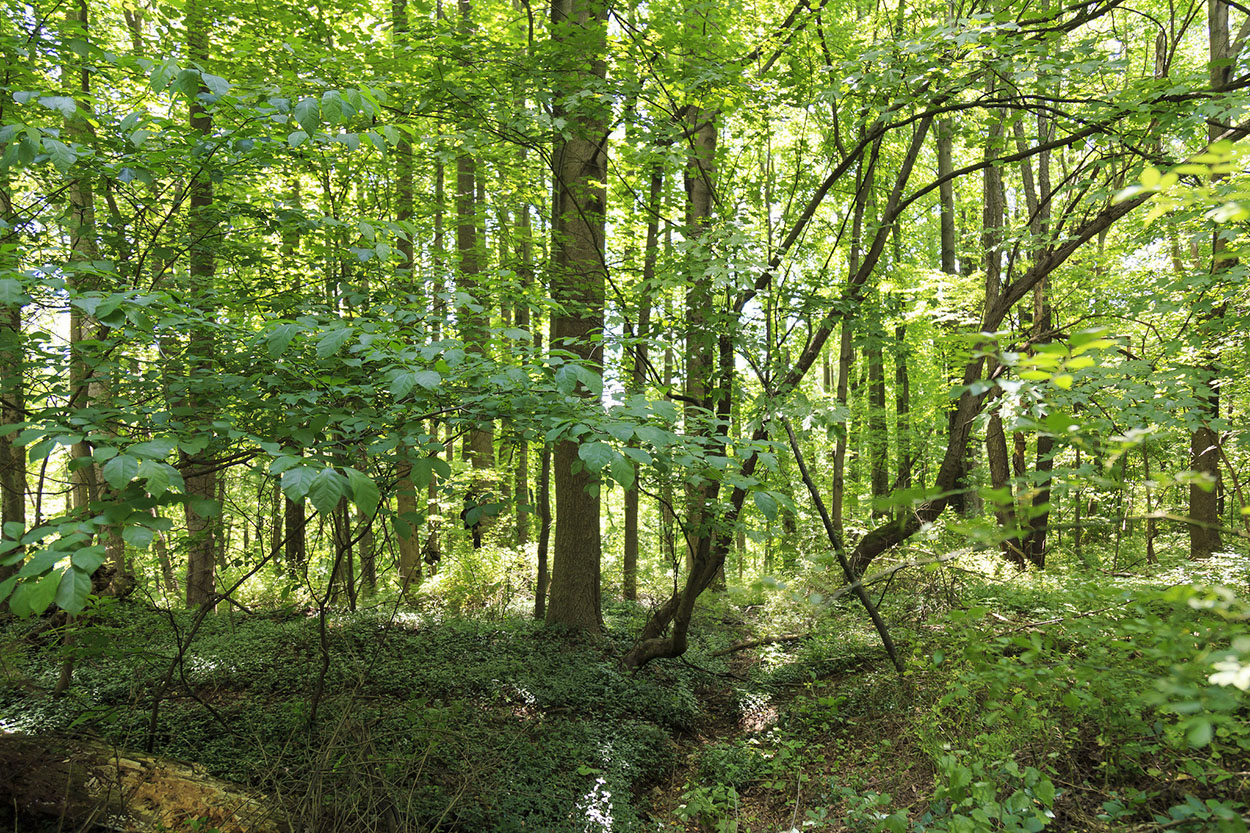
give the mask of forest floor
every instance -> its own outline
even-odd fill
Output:
[[[207,617],[192,640],[193,616],[133,601],[105,602],[70,626],[52,619],[0,620],[0,732],[36,738],[89,737],[137,753],[145,749],[269,796],[294,829],[316,831],[620,831],[972,833],[976,831],[1243,831],[1250,794],[1250,708],[1240,687],[1213,683],[1215,669],[1250,659],[1247,606],[1219,584],[1245,586],[1245,559],[1232,556],[1197,569],[1181,562],[1113,575],[1096,570],[1021,576],[976,574],[965,567],[917,571],[884,597],[883,610],[907,659],[907,673],[897,674],[854,601],[828,601],[836,587],[816,573],[711,598],[695,621],[696,640],[686,657],[627,674],[617,662],[647,612],[644,606],[614,603],[605,610],[606,636],[592,640],[545,627],[501,608],[452,615],[429,600],[424,613],[383,607],[347,614],[289,607],[251,614],[225,611]],[[52,696],[69,658],[73,680],[63,697]],[[3,829],[34,830],[26,821],[0,818]],[[730,650],[747,640],[766,640],[745,650]]]

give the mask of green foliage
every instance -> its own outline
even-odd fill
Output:
[[[389,623],[375,614],[333,617],[326,628],[331,660],[317,724],[309,729],[309,699],[320,674],[318,622],[298,609],[264,616],[211,615],[177,667],[175,690],[163,705],[156,738],[160,753],[200,762],[212,774],[239,782],[263,785],[292,798],[293,817],[320,824],[358,812],[357,822],[381,818],[387,805],[398,808],[413,826],[432,826],[439,817],[459,829],[575,831],[584,820],[568,808],[611,814],[615,830],[644,830],[633,795],[671,769],[676,751],[669,734],[691,728],[700,713],[689,675],[625,674],[601,648],[570,646],[565,636],[524,620]],[[187,626],[187,613],[166,614],[123,602],[104,610],[75,646],[75,683],[65,700],[32,699],[16,680],[51,688],[58,673],[56,639],[45,633],[13,654],[0,683],[0,710],[7,730],[29,732],[75,729],[96,731],[125,748],[144,744],[151,693],[170,662],[177,662],[172,640]],[[35,629],[33,620],[10,620],[0,639],[19,640]]]
[[[713,833],[738,833],[739,827],[738,814],[739,794],[733,786],[718,784],[714,786],[696,786],[687,790],[682,793],[682,803],[677,810],[677,818],[698,823],[701,829]]]

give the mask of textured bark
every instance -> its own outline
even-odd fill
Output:
[[[888,509],[878,503],[887,497],[891,489],[889,470],[889,445],[886,406],[886,391],[884,365],[883,334],[875,321],[872,336],[868,341],[865,351],[868,375],[868,393],[867,444],[870,472],[870,482],[873,501],[872,514],[874,518],[884,518],[890,514]]]
[[[687,159],[684,175],[686,197],[686,224],[685,235],[693,250],[686,258],[685,338],[684,421],[686,434],[693,436],[711,437],[715,430],[712,418],[716,409],[715,373],[716,324],[711,279],[706,270],[708,258],[697,254],[702,239],[710,221],[714,198],[713,186],[717,135],[715,113],[691,105],[686,109]],[[688,482],[685,489],[687,542],[686,565],[690,570],[698,545],[698,540],[711,534],[706,508],[708,499],[708,484]]]
[[[568,59],[557,76],[555,113],[569,122],[569,134],[556,137],[553,153],[554,188],[551,295],[557,306],[552,318],[551,347],[570,352],[586,366],[597,371],[602,367],[602,338],[606,268],[604,260],[604,231],[606,200],[608,114],[601,104],[582,98],[572,109],[564,102],[605,78],[606,7],[597,0],[553,0],[551,10],[553,46]],[[598,476],[582,467],[576,442],[562,441],[555,445],[553,458],[556,510],[552,577],[546,621],[594,632],[600,630],[600,509]],[[583,387],[580,392],[589,400],[595,396]]]
[[[23,374],[25,364],[22,334],[22,304],[0,305],[0,426],[12,426],[24,422],[25,392]],[[0,539],[11,540],[21,536],[2,531],[11,523],[26,525],[26,495],[27,479],[25,446],[16,443],[16,434],[9,430],[0,439]],[[5,246],[15,242],[16,226],[7,171],[0,171],[0,221],[6,231],[0,234],[0,271],[16,268],[19,264],[16,254]],[[0,565],[0,583],[20,569],[18,565]],[[7,599],[0,602],[0,613],[7,609]],[[4,106],[0,102],[0,122],[2,122]],[[0,156],[7,146],[0,142]]]
[[[992,117],[985,148],[985,158],[988,164],[983,173],[983,213],[982,236],[985,276],[985,305],[988,310],[996,304],[1002,291],[1002,241],[1005,211],[1001,168],[996,160],[1000,153],[999,145],[1003,136],[1001,118]],[[999,410],[993,409],[990,415],[985,442],[995,513],[1003,540],[1001,546],[1005,558],[1019,567],[1024,567],[1023,550],[1019,534],[1014,491],[1003,423]],[[992,378],[1000,371],[996,360],[990,359],[986,373]],[[995,403],[1001,402],[999,392],[996,388],[990,398]]]
[[[285,545],[284,558],[289,572],[294,576],[300,576],[307,564],[306,535],[306,503],[302,500],[296,502],[285,498]]]
[[[912,481],[910,396],[909,351],[907,344],[906,324],[900,324],[895,327],[895,381],[896,471],[895,483],[897,488],[905,490],[911,487]],[[896,510],[902,514],[909,511],[905,505]]]
[[[399,552],[398,568],[401,586],[405,592],[420,585],[422,579],[421,568],[421,549],[419,535],[422,519],[418,509],[416,488],[410,476],[412,467],[410,463],[401,463],[396,490],[396,498],[397,522],[394,526]]]
[[[549,445],[544,445],[540,457],[540,471],[538,491],[538,511],[540,524],[537,553],[534,618],[543,621],[546,617],[546,607],[550,581],[549,572],[549,552],[552,524],[550,487],[551,473],[551,450]]]
[[[187,502],[185,512],[188,540],[188,561],[185,604],[193,609],[213,597],[215,590],[215,567],[220,516],[209,512],[206,506],[217,501],[217,480],[211,449],[194,454],[181,453],[181,462],[188,495],[192,500]],[[189,188],[188,211],[188,293],[192,304],[206,313],[215,280],[214,252],[217,221],[214,215],[214,193],[210,170],[195,170]],[[207,61],[209,20],[199,0],[189,0],[186,13],[187,47],[190,58],[203,66]],[[214,349],[211,332],[196,326],[188,337],[188,376],[202,378],[212,371]],[[212,134],[212,119],[196,99],[190,104],[190,127],[204,140]],[[202,413],[212,406],[193,392],[185,404],[195,412]]]
[[[520,212],[517,221],[518,251],[518,265],[517,272],[520,283],[520,297],[515,310],[515,326],[519,329],[529,331],[531,326],[531,315],[529,295],[533,277],[533,261],[532,228],[529,204],[524,204]],[[530,540],[530,517],[529,472],[530,456],[528,443],[522,436],[515,444],[513,491],[515,507],[515,533],[517,545],[523,548]]]
[[[1189,487],[1189,519],[1190,558],[1196,559],[1208,558],[1222,547],[1218,493],[1219,465],[1218,439],[1214,426],[1218,422],[1220,411],[1217,360],[1214,349],[1208,349],[1203,357],[1202,378],[1198,379],[1195,397],[1199,404],[1197,417],[1202,423],[1192,432],[1190,447],[1190,469],[1204,477],[1204,483],[1192,483]],[[1226,89],[1231,78],[1228,6],[1223,0],[1208,0],[1209,72],[1211,88],[1216,92]],[[1236,265],[1237,260],[1226,255],[1226,242],[1218,226],[1212,233],[1211,273],[1215,275]],[[1199,325],[1208,331],[1224,315],[1222,307],[1209,314]],[[1208,135],[1213,142],[1225,128],[1213,121],[1209,124]],[[1214,335],[1207,334],[1208,341],[1214,341]]]
[[[470,153],[462,152],[456,159],[456,240],[459,263],[458,289],[471,299],[457,308],[457,319],[467,352],[486,355],[489,335],[489,306],[481,280],[484,266],[485,240],[480,235],[479,223],[485,218],[479,217],[480,202],[478,198],[479,177],[477,161]],[[465,438],[464,455],[474,470],[469,496],[474,501],[488,493],[491,487],[486,471],[494,467],[494,425],[487,421],[470,428]],[[472,0],[458,0],[461,33],[471,32]]]
[[[287,829],[280,803],[261,793],[215,779],[179,762],[122,750],[90,740],[0,733],[0,802],[18,816],[13,823],[37,829],[60,822],[59,829],[91,829],[107,818],[109,828],[144,833],[188,828],[193,824],[225,833],[278,833]]]

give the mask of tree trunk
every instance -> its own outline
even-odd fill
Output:
[[[697,242],[702,238],[711,218],[716,147],[716,118],[715,113],[690,105],[685,112],[685,129],[688,136],[687,162],[684,175],[686,195],[686,238],[693,245],[685,260],[686,297],[685,310],[685,346],[684,415],[685,431],[688,435],[707,437],[713,433],[716,341],[712,284],[707,268],[707,257],[695,256]],[[691,566],[700,539],[711,534],[707,512],[708,484],[688,482],[686,487],[687,571]]]
[[[14,426],[25,422],[24,349],[22,334],[22,303],[0,305],[0,426]],[[16,429],[10,429],[0,436],[0,540],[16,540],[22,534],[8,524],[19,524],[23,530],[26,525],[26,498],[27,476],[25,447],[16,442]],[[7,170],[0,172],[0,222],[4,231],[0,234],[0,272],[19,268],[20,261],[16,253],[16,225]],[[0,565],[0,583],[18,571],[19,565]],[[0,602],[0,613],[7,609],[7,599]],[[3,123],[4,105],[0,101],[0,123]],[[6,143],[0,143],[0,156],[4,153]]]
[[[867,442],[870,468],[870,482],[873,501],[872,514],[875,519],[882,519],[889,516],[890,512],[882,503],[890,492],[888,427],[885,401],[886,395],[883,349],[884,335],[881,331],[879,322],[874,320],[873,329],[865,347],[868,375],[868,399],[869,409],[867,422],[868,434]]]
[[[659,218],[662,207],[663,169],[657,165],[651,171],[647,208],[648,216],[641,284],[638,290],[638,304],[637,327],[632,348],[630,392],[637,395],[645,391],[646,370],[648,359],[647,342],[651,337],[651,315],[658,247]],[[640,466],[638,461],[630,459],[634,475],[634,485],[625,491],[623,573],[623,597],[634,602],[637,598],[637,567],[639,552],[639,486]],[[637,439],[632,439],[630,445],[637,446]]]
[[[993,114],[984,153],[987,164],[983,176],[983,241],[985,276],[985,305],[988,310],[996,304],[1002,292],[1002,242],[1004,218],[1003,187],[1001,169],[994,161],[999,154],[999,143],[1003,137],[1000,116]],[[1023,551],[1019,536],[1010,464],[1003,421],[996,407],[991,411],[986,434],[986,450],[995,513],[1003,539],[1001,547],[1005,558],[1020,568],[1024,567]],[[988,360],[987,376],[994,379],[1000,370],[997,359]],[[996,387],[989,397],[991,402],[1001,402],[1001,391]]]
[[[554,193],[551,280],[551,296],[557,307],[552,316],[551,347],[571,352],[585,366],[597,372],[602,368],[602,338],[606,273],[604,241],[606,200],[608,114],[601,104],[584,97],[572,108],[566,102],[605,78],[606,8],[599,0],[551,0],[552,45],[568,62],[555,91],[554,114],[569,123],[568,135],[557,135],[553,152]],[[583,468],[576,441],[558,441],[554,450],[556,517],[553,566],[547,622],[597,632],[600,628],[600,567],[601,555],[599,487],[597,474]],[[579,383],[580,392],[589,400],[598,398]]]
[[[1201,425],[1192,432],[1190,451],[1190,468],[1204,480],[1189,485],[1189,518],[1190,558],[1195,559],[1208,558],[1222,547],[1217,489],[1219,473],[1218,439],[1215,426],[1219,420],[1219,387],[1216,354],[1209,346],[1203,357],[1202,377],[1195,392]],[[1228,5],[1222,0],[1208,0],[1209,70],[1211,89],[1217,93],[1227,88],[1231,77]],[[1216,275],[1236,266],[1237,260],[1225,254],[1228,245],[1218,225],[1212,233],[1211,274]],[[1200,324],[1203,330],[1211,331],[1224,314],[1222,306],[1203,319]],[[1225,131],[1225,127],[1213,120],[1209,123],[1208,138],[1213,141]],[[1214,344],[1216,333],[1206,332],[1203,339],[1209,344]],[[1217,285],[1210,291],[1219,291]]]
[[[186,587],[186,605],[196,608],[212,597],[215,591],[215,560],[220,511],[211,511],[217,492],[217,475],[214,469],[212,450],[192,454],[182,452],[181,461],[188,497],[185,512],[188,540],[188,567]],[[208,311],[215,278],[214,248],[217,226],[211,170],[198,169],[194,173],[189,188],[188,217],[188,294],[194,307],[204,312]],[[190,59],[202,65],[207,64],[209,19],[199,0],[189,0],[186,13],[187,47]],[[189,377],[203,377],[212,371],[214,348],[211,334],[205,327],[194,327],[189,335],[188,360]],[[212,118],[196,98],[190,105],[190,124],[192,131],[205,141],[212,135]],[[185,404],[195,412],[205,412],[212,405],[192,390]]]
[[[31,829],[92,829],[104,818],[111,828],[151,833],[179,829],[207,828],[225,833],[279,833],[286,830],[281,805],[266,795],[212,778],[183,763],[122,750],[90,740],[0,733],[0,802],[16,814],[15,825],[29,824]]]
[[[898,489],[907,490],[911,488],[912,478],[910,407],[910,384],[906,324],[900,324],[895,327],[895,391],[896,457],[896,485]],[[910,511],[907,504],[897,507],[897,514],[904,514]]]

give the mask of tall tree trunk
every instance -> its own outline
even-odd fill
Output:
[[[648,216],[644,248],[642,278],[638,293],[637,331],[633,333],[635,340],[632,347],[630,394],[642,394],[645,389],[646,368],[648,360],[647,343],[651,336],[651,315],[658,247],[659,220],[664,176],[662,168],[658,164],[651,171],[647,208]],[[623,595],[626,600],[637,600],[637,568],[639,552],[639,484],[640,466],[636,460],[630,460],[634,475],[634,485],[625,492],[624,520]],[[636,446],[636,440],[631,440],[631,444]]]
[[[1213,348],[1208,347],[1203,358],[1202,377],[1194,396],[1198,402],[1198,417],[1202,424],[1191,433],[1190,468],[1203,477],[1205,482],[1191,483],[1189,487],[1189,519],[1190,557],[1196,559],[1207,558],[1222,548],[1217,487],[1220,474],[1218,443],[1215,426],[1219,419],[1219,397],[1217,359]],[[1211,89],[1218,93],[1228,87],[1232,74],[1227,3],[1222,0],[1208,0],[1209,72]],[[1216,275],[1236,265],[1236,259],[1226,255],[1227,243],[1221,228],[1217,226],[1212,234],[1211,274]],[[1202,320],[1200,326],[1205,330],[1204,339],[1209,345],[1215,342],[1214,326],[1223,315],[1222,305]],[[1213,141],[1227,128],[1213,120],[1209,125],[1209,138]],[[1218,283],[1210,291],[1218,292]]]
[[[1002,126],[1000,118],[994,117],[986,140],[985,157],[987,164],[983,176],[983,236],[986,308],[992,308],[997,302],[1002,290],[1001,262],[1004,214],[1003,186],[1000,166],[993,161],[999,156]],[[1002,545],[1004,556],[1019,567],[1024,567],[1022,547],[1019,539],[1010,464],[1003,422],[998,408],[992,406],[986,434],[986,450],[997,520],[1004,539]],[[987,377],[994,378],[999,371],[999,363],[994,359],[989,359]],[[990,399],[996,404],[1001,403],[1001,389],[995,388]]]
[[[220,533],[213,513],[206,508],[216,501],[217,480],[211,446],[202,452],[180,454],[188,497],[185,513],[189,545],[186,602],[188,607],[198,607],[214,595],[216,536]],[[213,181],[209,170],[199,169],[194,172],[189,188],[188,215],[188,296],[199,311],[208,312],[215,277],[214,249],[217,221],[214,215]],[[209,21],[200,0],[188,0],[186,11],[187,55],[201,66],[207,63]],[[214,351],[212,336],[206,327],[195,326],[188,336],[188,380],[206,377],[212,367]],[[190,127],[201,141],[207,141],[213,132],[211,116],[195,98],[190,105]],[[192,388],[186,403],[194,412],[202,412],[212,405]],[[204,164],[212,165],[212,156],[206,154]]]
[[[716,146],[716,122],[714,113],[690,105],[685,112],[685,131],[689,138],[685,173],[686,207],[686,237],[694,251],[688,251],[686,258],[685,350],[686,368],[684,384],[685,405],[684,410],[685,432],[692,436],[710,436],[713,432],[716,343],[712,287],[706,257],[696,255],[698,241],[702,238],[710,220],[713,203],[713,183]],[[686,488],[687,566],[689,570],[698,547],[698,541],[711,532],[708,526],[706,484],[688,483]]]
[[[412,466],[410,460],[400,460],[396,490],[396,521],[392,526],[399,551],[398,568],[402,594],[421,584],[421,540],[425,516],[418,507],[416,488],[411,478]],[[413,242],[407,226],[413,215],[414,193],[412,148],[406,133],[402,133],[396,147],[395,218],[404,230],[399,236],[397,246],[400,256],[399,270],[400,284],[411,295],[417,293]],[[407,0],[391,0],[392,53],[400,61],[408,44],[409,26]],[[441,198],[435,205],[437,228],[436,234],[441,238]],[[412,454],[413,450],[406,447],[400,454]]]
[[[881,504],[890,492],[888,427],[885,402],[886,396],[883,349],[884,334],[874,315],[872,331],[865,348],[868,374],[868,449],[870,469],[870,482],[873,501],[872,516],[878,519],[889,517],[890,511]]]
[[[489,335],[489,305],[485,296],[487,291],[481,282],[485,241],[480,236],[478,187],[479,181],[478,164],[472,153],[462,150],[456,161],[457,250],[459,261],[459,290],[470,298],[458,307],[457,314],[462,338],[468,352],[486,355]],[[465,503],[475,506],[485,502],[491,486],[488,470],[494,467],[494,432],[492,423],[486,421],[471,427],[466,436],[464,455],[473,469],[473,477]],[[467,38],[471,30],[472,0],[458,0],[461,35]],[[478,533],[485,519],[479,519]],[[480,535],[475,535],[475,546],[480,540]]]
[[[22,303],[0,304],[0,426],[9,427],[25,422],[24,351],[22,335]],[[8,524],[18,524],[23,530],[26,525],[26,499],[27,477],[25,447],[17,443],[15,429],[9,429],[0,436],[0,540],[16,540],[22,534]],[[16,253],[17,231],[7,170],[0,171],[0,222],[4,231],[0,234],[0,274],[20,268],[20,261]],[[0,583],[18,571],[19,565],[0,565]],[[3,123],[4,104],[0,101],[0,123]],[[0,602],[0,613],[7,609],[6,600]],[[4,153],[6,144],[0,142],[0,156]]]
[[[285,524],[285,546],[284,557],[289,573],[296,578],[302,575],[307,563],[306,530],[306,505],[304,500],[294,501],[285,498],[284,520]]]
[[[554,187],[551,296],[557,307],[552,318],[551,347],[568,351],[590,369],[601,369],[606,270],[604,243],[606,199],[608,113],[597,100],[583,96],[571,108],[568,102],[605,79],[606,8],[600,0],[551,0],[552,44],[565,60],[558,77],[553,113],[567,120],[569,131],[556,137],[553,153]],[[556,518],[552,580],[546,621],[595,632],[600,629],[600,507],[597,475],[582,466],[576,441],[557,442],[554,451]],[[598,398],[583,386],[582,393],[588,400]]]
[[[517,329],[529,331],[531,327],[530,290],[533,279],[533,254],[531,212],[529,203],[523,203],[517,218],[518,262],[517,272],[520,284],[519,298],[515,308],[515,325]],[[530,455],[528,442],[523,435],[519,435],[515,447],[515,456],[513,478],[513,495],[515,507],[515,533],[517,545],[524,548],[530,540],[530,520],[529,469]],[[522,164],[525,165],[525,154],[522,152]]]
[[[942,273],[953,277],[959,274],[957,255],[958,246],[956,233],[954,184],[951,178],[953,171],[953,126],[950,120],[942,120],[938,124],[935,134],[935,141],[939,182],[939,266]],[[970,456],[963,470],[959,475],[950,502],[953,511],[962,516],[970,516],[972,506],[976,503],[969,493]],[[951,368],[950,377],[952,381],[957,379],[958,368]],[[953,406],[948,413],[948,420],[954,420],[956,411]],[[948,432],[954,430],[954,426],[948,425]]]
[[[1048,433],[1039,433],[1036,443],[1035,484],[1023,545],[1024,555],[1028,562],[1039,568],[1044,568],[1048,529],[1054,492],[1052,486],[1054,447],[1054,436]],[[1037,178],[1034,187],[1031,164],[1028,159],[1022,160],[1022,175],[1027,204],[1030,212],[1030,230],[1034,255],[1042,250],[1050,233],[1051,202],[1050,151],[1044,150],[1037,154]],[[1037,346],[1052,341],[1053,313],[1050,303],[1048,277],[1043,277],[1035,287],[1034,296],[1032,343]],[[1037,117],[1038,145],[1044,145],[1050,138],[1050,119],[1040,113]],[[1023,126],[1018,124],[1018,138]]]
[[[911,488],[911,462],[910,385],[906,324],[900,324],[895,327],[895,398],[896,452],[896,484],[899,489],[906,490]],[[906,504],[897,508],[899,515],[911,511]]]

